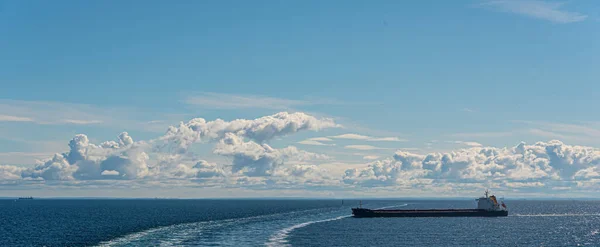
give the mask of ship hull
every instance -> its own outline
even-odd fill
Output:
[[[359,218],[384,217],[499,217],[508,216],[508,211],[493,211],[474,209],[440,209],[418,210],[377,210],[361,208],[353,208],[352,211],[354,217]]]

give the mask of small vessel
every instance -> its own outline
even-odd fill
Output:
[[[32,197],[19,197],[18,200],[31,200],[34,198]]]
[[[358,218],[371,217],[495,217],[508,216],[508,210],[503,201],[499,203],[494,195],[489,196],[487,189],[485,192],[485,196],[477,199],[477,208],[469,209],[418,209],[398,210],[392,209],[388,210],[378,209],[370,209],[362,208],[362,204],[357,208],[352,208],[352,212],[353,216]]]

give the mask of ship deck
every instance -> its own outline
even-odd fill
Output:
[[[373,209],[357,208],[353,208],[352,211],[354,217],[463,217],[486,216],[486,217],[493,216],[507,216],[509,211],[491,211],[480,209],[404,209],[400,210],[390,209]]]
[[[427,213],[450,212],[477,212],[484,211],[486,210],[476,209],[405,209],[399,210],[391,209],[387,210],[369,209],[369,211],[377,213],[418,213],[423,212]]]

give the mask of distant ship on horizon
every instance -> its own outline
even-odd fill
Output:
[[[19,197],[18,200],[31,200],[34,198],[30,196],[31,197]]]

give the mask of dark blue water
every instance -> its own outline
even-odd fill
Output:
[[[34,200],[0,200],[0,246],[600,246],[600,201],[507,201],[510,211],[509,217],[493,218],[384,218],[358,219],[350,217],[350,206],[356,206],[358,202],[346,200],[343,206],[340,200],[49,200],[38,199]],[[455,201],[364,200],[364,207],[375,208],[389,207],[406,208],[474,207],[474,202],[469,200]]]

